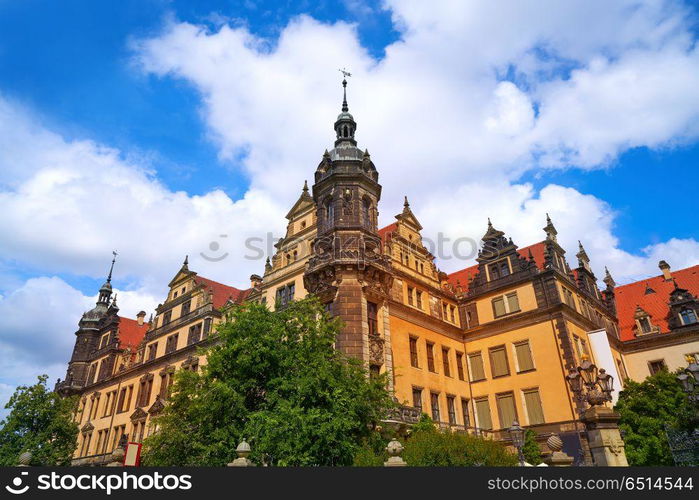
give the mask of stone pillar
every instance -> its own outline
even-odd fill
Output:
[[[238,457],[228,464],[229,467],[250,467],[255,465],[248,457],[251,451],[250,445],[246,441],[244,437],[243,439],[236,449],[236,453]]]
[[[583,413],[581,420],[585,425],[588,437],[590,450],[594,459],[595,465],[602,466],[629,466],[625,454],[625,446],[621,436],[618,424],[620,419],[620,415],[609,408],[602,406],[592,406]]]
[[[407,464],[400,455],[404,449],[402,445],[398,440],[394,438],[387,446],[386,449],[389,455],[388,460],[384,464],[385,467],[398,467],[407,466]]]
[[[548,466],[559,467],[564,467],[571,466],[575,459],[562,451],[563,443],[559,436],[554,434],[547,439],[547,445],[552,452],[550,456],[546,457],[544,461]]]

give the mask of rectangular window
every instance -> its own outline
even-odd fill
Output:
[[[448,307],[447,303],[443,302],[442,303],[442,316],[444,321],[448,321]]]
[[[493,378],[510,375],[507,359],[506,349],[504,345],[495,347],[489,349],[491,368]]]
[[[463,361],[463,353],[458,352],[456,353],[457,373],[459,380],[464,380],[465,378],[464,374]]]
[[[573,294],[570,290],[564,287],[563,288],[563,292],[565,303],[574,310],[578,311],[577,310],[574,299]]]
[[[538,389],[528,389],[523,391],[524,400],[530,425],[535,425],[545,423],[542,405]]]
[[[442,355],[443,368],[443,372],[445,376],[451,376],[450,370],[449,353],[449,349],[443,347],[441,351]]]
[[[199,324],[191,326],[188,333],[187,345],[190,345],[199,342],[201,337],[201,331],[202,325],[200,322]]]
[[[429,343],[426,343],[427,354],[427,358],[428,370],[432,372],[436,373],[435,365],[434,360],[434,344],[427,342]]]
[[[423,292],[418,290],[416,292],[416,307],[423,310],[422,299]]]
[[[473,382],[483,380],[486,378],[484,368],[481,352],[477,352],[475,353],[468,354],[469,367],[471,380]]]
[[[157,342],[150,344],[148,348],[148,356],[147,360],[150,361],[154,360],[156,356],[157,350]]]
[[[530,347],[529,341],[522,341],[514,344],[517,360],[518,372],[524,372],[532,370],[535,368],[534,365]]]
[[[650,374],[653,375],[661,371],[667,371],[667,367],[665,362],[664,359],[660,359],[662,360],[657,360],[651,361],[648,363]]]
[[[412,391],[413,405],[416,408],[420,408],[418,409],[422,410],[422,390],[421,388],[413,387]]]
[[[163,316],[163,325],[167,325],[171,320],[172,311],[170,310],[169,310],[165,312]]]
[[[205,318],[203,325],[203,337],[204,339],[208,337],[209,333],[211,332],[212,318]]]
[[[506,429],[512,426],[513,423],[517,418],[515,406],[514,396],[512,392],[508,393],[498,394],[496,397],[497,406],[501,428]]]
[[[495,318],[520,311],[518,297],[516,292],[512,292],[492,299],[492,305],[494,316]]]
[[[378,323],[377,319],[378,313],[378,308],[376,303],[371,302],[367,301],[367,307],[368,331],[369,335],[378,335]]]
[[[168,399],[169,393],[170,393],[170,389],[173,383],[174,377],[172,373],[162,373],[160,376],[160,387],[159,396],[163,399]]]
[[[414,294],[414,288],[413,288],[409,286],[407,289],[408,300],[408,304],[412,306],[414,303],[414,298],[413,300]]]
[[[485,430],[489,430],[492,429],[492,422],[489,404],[487,396],[486,398],[480,398],[475,400],[477,423],[478,427]]]
[[[469,408],[468,409],[469,404],[469,400],[464,398],[461,399],[462,411],[463,425],[466,427],[470,427],[470,423]]]
[[[504,297],[500,296],[492,300],[492,305],[495,318],[506,315],[507,314],[505,304]]]
[[[182,304],[181,308],[181,312],[180,316],[183,317],[189,314],[191,306],[191,300],[188,300]]]
[[[166,343],[165,354],[167,354],[173,352],[177,349],[178,338],[178,334],[175,334],[168,337],[167,336]]]
[[[432,420],[436,423],[440,422],[439,398],[439,393],[431,393],[431,406]]]
[[[456,421],[455,398],[454,396],[447,396],[447,404],[449,423],[452,425],[456,425],[457,421]]]
[[[414,367],[419,368],[417,342],[417,338],[411,337],[409,339],[410,356],[411,366]]]
[[[150,400],[153,382],[153,378],[140,382],[138,406],[143,407],[148,405]]]

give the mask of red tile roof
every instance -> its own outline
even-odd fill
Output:
[[[674,284],[672,280],[665,280],[662,274],[651,278],[620,286],[615,289],[617,316],[619,321],[620,335],[621,340],[626,341],[635,339],[636,327],[634,315],[638,305],[651,316],[651,323],[659,328],[661,333],[668,333],[669,329],[666,320],[669,310],[668,304],[671,293],[674,289]],[[699,295],[699,265],[672,272],[672,276],[679,287],[687,290],[694,295]],[[647,289],[651,290],[655,293],[646,293]]]
[[[118,328],[120,348],[124,348],[128,347],[135,348],[140,343],[144,336],[150,325],[149,323],[145,322],[141,325],[139,325],[137,320],[121,317],[119,317],[119,324]]]
[[[447,280],[452,286],[456,287],[458,281],[464,292],[468,290],[469,277],[474,277],[478,272],[478,265],[474,265],[447,275]],[[545,241],[542,241],[532,245],[518,249],[518,253],[523,257],[529,259],[530,250],[537,266],[540,270],[544,268]]]
[[[229,299],[237,303],[241,301],[249,294],[249,290],[242,290],[199,276],[194,277],[196,284],[203,284],[206,289],[212,294],[213,307],[217,309],[225,305]]]
[[[383,243],[385,244],[388,239],[393,232],[394,232],[397,227],[397,222],[395,222],[378,230],[378,233],[381,238]]]

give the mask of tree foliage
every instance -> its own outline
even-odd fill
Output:
[[[536,432],[528,428],[525,433],[525,439],[522,450],[524,456],[527,463],[535,466],[541,464],[543,461],[541,449],[536,439]]]
[[[145,440],[144,462],[149,465],[222,465],[234,459],[236,445],[245,437],[251,445],[253,462],[282,466],[350,465],[365,439],[393,405],[384,376],[369,378],[362,364],[339,353],[333,345],[340,326],[338,321],[330,318],[315,299],[306,299],[274,312],[259,304],[246,304],[232,309],[228,320],[217,328],[218,342],[207,351],[207,363],[200,372],[182,371],[177,373],[172,395],[162,415],[156,421],[160,431]]]
[[[405,444],[405,449],[402,454],[403,459],[411,466],[513,466],[518,464],[517,456],[506,449],[503,444],[489,439],[464,433],[458,433],[437,429],[433,430],[421,430],[412,433]]]
[[[40,375],[35,385],[18,387],[5,407],[10,413],[0,424],[0,466],[15,466],[21,452],[28,451],[32,453],[32,465],[52,466],[57,465],[69,465],[77,442],[78,427],[73,418],[77,405],[77,398],[62,398],[56,393],[47,389],[47,375]]]
[[[692,407],[686,395],[674,375],[665,371],[661,371],[639,383],[627,379],[623,392],[621,390],[615,410],[621,414],[620,427],[624,433],[625,451],[630,465],[642,466],[659,465],[674,465],[665,431],[665,426],[690,430],[695,424],[694,418],[696,409]]]

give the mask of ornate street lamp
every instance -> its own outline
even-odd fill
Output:
[[[693,356],[687,356],[686,359],[689,364],[687,368],[675,378],[681,383],[683,391],[686,393],[691,402],[695,403],[699,402],[699,394],[696,389],[699,387],[699,364]]]
[[[599,369],[584,355],[583,360],[580,366],[576,368],[570,368],[566,380],[572,393],[581,401],[587,402],[591,406],[603,405],[606,402],[612,400],[611,394],[614,390],[613,385],[613,376],[607,373],[605,369]]]
[[[518,459],[519,457],[520,466],[524,466],[525,461],[523,451],[525,431],[519,424],[517,420],[514,420],[511,427],[508,430],[512,440],[513,445],[514,445],[518,452]]]

